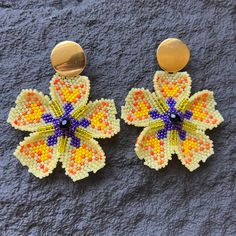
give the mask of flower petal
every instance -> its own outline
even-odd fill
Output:
[[[94,139],[86,140],[81,139],[80,142],[80,147],[75,147],[71,145],[70,146],[71,141],[69,137],[65,151],[65,152],[60,158],[63,164],[62,165],[64,169],[65,167],[66,173],[67,175],[71,177],[73,181],[76,181],[84,178],[88,176],[89,172],[93,171],[95,173],[100,169],[104,167],[105,163],[105,156],[103,151],[97,141],[93,140]]]
[[[7,120],[14,128],[19,129],[25,131],[35,131],[41,126],[45,124],[44,120],[42,119],[42,115],[46,113],[50,112],[49,107],[49,99],[48,97],[43,95],[42,93],[35,90],[25,89],[27,90],[22,90],[20,94],[18,96],[16,102],[16,107],[11,109]]]
[[[143,89],[132,89],[127,96],[125,106],[122,107],[122,113],[121,117],[124,119],[126,123],[134,125],[139,127],[143,127],[148,126],[151,121],[153,121],[153,119],[150,114],[151,111],[156,112],[157,104],[155,103],[155,99],[152,93],[148,90],[146,90],[142,88]]]
[[[195,94],[189,99],[189,103],[186,108],[186,109],[192,113],[190,120],[197,125],[197,128],[201,130],[212,129],[217,126],[224,120],[223,118],[218,111],[215,110],[216,101],[215,103],[213,92],[207,90],[203,90]]]
[[[48,146],[47,144],[47,140],[48,134],[46,134],[32,133],[30,136],[25,138],[23,142],[21,142],[14,153],[14,154],[21,163],[23,165],[28,167],[29,168],[29,172],[36,176],[36,177],[41,178],[48,176],[53,170],[56,166],[58,159],[56,153],[56,145],[52,146]]]
[[[58,74],[55,74],[50,83],[51,83],[50,88],[50,94],[53,100],[57,101],[60,104],[61,108],[68,103],[71,103],[75,109],[87,104],[90,88],[90,83],[88,77],[84,76],[70,77],[63,77]]]
[[[154,80],[154,88],[156,93],[158,97],[162,97],[165,99],[167,99],[171,97],[177,102],[181,102],[184,98],[188,98],[190,94],[191,86],[191,79],[188,73],[186,72],[179,72],[172,74],[162,71],[158,71],[155,73]]]
[[[184,140],[180,140],[176,149],[176,152],[183,165],[187,167],[190,171],[192,171],[199,167],[199,162],[201,161],[205,162],[208,157],[214,153],[213,148],[213,144],[209,137],[207,136],[202,132],[197,132],[195,133],[187,133],[186,135],[186,139]]]
[[[145,160],[144,164],[150,167],[151,168],[158,170],[166,166],[171,158],[171,155],[173,151],[171,145],[170,147],[169,138],[169,133],[168,133],[166,138],[162,139],[158,139],[157,136],[158,129],[147,127],[141,133],[137,140],[136,144],[135,151],[139,158]]]
[[[84,128],[90,133],[91,133],[94,138],[106,138],[111,137],[120,131],[120,120],[116,119],[115,115],[117,114],[114,102],[113,100],[105,99],[100,99],[102,100],[97,100],[93,102],[89,102],[85,108],[85,112],[79,115],[87,122],[84,122]],[[75,118],[79,119],[79,116]]]

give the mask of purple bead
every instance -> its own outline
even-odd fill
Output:
[[[167,130],[165,129],[161,129],[163,130],[159,130],[157,135],[158,139],[163,139],[167,137]]]
[[[74,136],[73,138],[72,136],[71,145],[77,148],[80,147],[80,139]]]
[[[77,128],[80,124],[80,122],[78,120],[72,119],[72,126]]]
[[[180,139],[184,141],[186,138],[186,131],[185,130],[181,130],[180,129],[179,134]]]
[[[53,123],[55,127],[55,128],[59,128],[60,120],[62,119],[55,119],[54,118]]]
[[[79,125],[85,128],[87,128],[90,124],[91,123],[88,119],[84,118],[80,120],[80,124]]]
[[[171,97],[170,96],[167,100],[167,104],[168,104],[170,108],[174,108],[174,107],[176,103],[176,101]]]
[[[187,110],[184,115],[185,118],[189,120],[191,119],[192,115],[193,115],[191,111]]]
[[[159,118],[159,113],[155,110],[151,111],[150,110],[149,115],[150,117],[155,120],[155,119]]]
[[[48,146],[52,146],[56,144],[57,143],[57,139],[56,135],[52,135],[54,136],[49,136],[47,139],[47,144]]]
[[[64,107],[65,113],[68,114],[74,109],[72,104],[69,102],[65,104]]]
[[[42,119],[46,122],[44,123],[48,123],[53,122],[53,118],[51,114],[49,113],[45,114],[43,114],[42,117]]]

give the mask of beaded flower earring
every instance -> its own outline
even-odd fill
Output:
[[[191,79],[188,73],[184,72],[177,72],[185,67],[189,60],[190,54],[188,47],[179,39],[169,38],[162,42],[157,50],[157,59],[160,66],[164,71],[156,71],[154,78],[154,85],[155,93],[151,93],[150,91],[143,88],[139,89],[132,89],[127,96],[125,105],[122,109],[122,117],[126,123],[141,127],[145,127],[136,141],[135,151],[138,157],[145,160],[144,164],[157,170],[166,166],[174,153],[176,153],[184,166],[192,171],[199,167],[199,161],[205,162],[208,157],[213,154],[213,145],[211,140],[205,134],[205,129],[212,129],[220,124],[224,120],[219,112],[215,110],[216,101],[214,101],[213,92],[206,90],[201,91],[190,97]]]
[[[74,182],[87,177],[89,172],[93,171],[94,173],[100,169],[105,165],[105,155],[99,144],[92,138],[109,138],[119,132],[120,128],[120,120],[115,118],[116,112],[115,104],[113,100],[103,99],[87,103],[90,89],[90,82],[88,77],[80,75],[86,64],[86,58],[83,50],[79,44],[71,41],[65,41],[58,44],[53,50],[51,56],[51,61],[53,66],[57,73],[53,77],[50,84],[50,90],[51,100],[46,96],[36,90],[26,89],[21,92],[16,101],[16,107],[11,109],[8,119],[8,122],[15,128],[20,130],[33,132],[30,136],[24,139],[17,148],[14,154],[22,164],[28,167],[30,172],[38,178],[42,178],[49,175],[56,166],[58,161],[61,161],[67,175],[71,177]]]

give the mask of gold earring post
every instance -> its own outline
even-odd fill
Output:
[[[86,65],[86,57],[84,51],[81,46],[77,43],[72,41],[64,41],[62,42],[57,44],[53,49],[51,55],[51,63],[56,72],[63,76],[78,76],[84,69]]]
[[[161,68],[166,71],[170,73],[174,73],[179,71],[185,67],[188,63],[190,58],[190,51],[186,44],[182,41],[180,39],[174,38],[169,38],[161,42],[161,43],[157,49],[157,53],[156,54],[158,63]]]

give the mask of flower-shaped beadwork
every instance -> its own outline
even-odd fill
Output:
[[[163,71],[157,71],[154,77],[154,82],[155,94],[143,89],[132,89],[127,96],[125,105],[122,109],[122,118],[128,123],[140,127],[145,127],[138,138],[136,144],[135,151],[138,157],[145,160],[146,165],[157,170],[166,166],[172,157],[172,154],[177,154],[182,163],[191,171],[199,167],[199,161],[205,162],[208,157],[213,153],[213,145],[211,140],[205,134],[205,129],[211,129],[219,125],[224,120],[219,112],[215,110],[215,104],[213,93],[207,90],[203,90],[190,97],[191,79],[187,72],[180,72],[173,74],[169,74]]]
[[[90,86],[89,80],[86,76],[70,77],[61,77],[58,73],[51,79],[50,93],[52,100],[35,90],[22,90],[16,101],[16,107],[11,109],[8,119],[8,122],[17,129],[33,132],[29,137],[26,137],[24,141],[20,143],[14,154],[22,164],[28,166],[30,172],[37,177],[42,178],[49,175],[56,166],[58,161],[61,161],[63,167],[68,175],[75,181],[87,177],[89,172],[93,171],[94,173],[105,165],[105,155],[99,144],[92,138],[109,138],[116,134],[120,129],[119,119],[116,119],[116,108],[113,100],[103,99],[87,103],[89,94]]]

